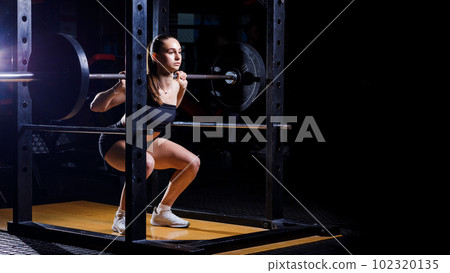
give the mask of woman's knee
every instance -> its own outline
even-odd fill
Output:
[[[192,171],[196,173],[199,171],[200,165],[201,164],[200,160],[198,156],[196,156],[195,159],[194,159],[191,161],[189,166]]]

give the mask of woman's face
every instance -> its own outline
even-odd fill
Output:
[[[163,70],[167,70],[171,73],[175,72],[175,71],[179,70],[181,64],[182,58],[181,51],[181,47],[178,41],[174,38],[170,38],[163,41],[163,44],[159,52],[155,54],[156,59],[160,62],[157,64],[164,67]]]

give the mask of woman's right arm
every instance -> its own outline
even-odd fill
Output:
[[[115,85],[111,88],[105,91],[98,93],[93,100],[90,105],[90,109],[95,112],[105,112],[112,108],[125,102],[125,81],[121,80]]]

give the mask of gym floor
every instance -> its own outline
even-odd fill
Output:
[[[85,201],[77,201],[35,206],[33,210],[34,220],[40,223],[57,225],[116,235],[110,229],[112,216],[116,208],[115,206]],[[336,240],[355,251],[355,246],[350,240],[353,236],[349,230],[341,229],[342,235],[337,235],[335,239],[329,236],[308,236],[250,247],[243,247],[229,251],[220,251],[216,254],[222,255],[259,254],[348,254],[345,250]],[[83,255],[110,254],[107,249],[103,252],[78,247],[15,236],[6,232],[6,221],[11,219],[12,214],[11,209],[0,209],[0,241],[1,249],[0,254],[79,254]],[[177,229],[151,226],[147,223],[147,240],[202,240],[263,231],[265,229],[190,219],[191,227],[187,229]],[[146,216],[149,223],[150,215]],[[252,213],[250,208],[247,212]]]

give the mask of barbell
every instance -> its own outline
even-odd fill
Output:
[[[42,79],[46,77],[56,77],[61,75],[61,73],[46,73],[36,74],[29,72],[25,72],[16,71],[12,72],[0,72],[0,82],[29,82],[38,80]],[[219,79],[228,80],[228,84],[234,84],[237,80],[237,74],[231,71],[224,75],[213,75],[191,74],[187,74],[187,79],[202,80],[221,80]],[[122,79],[126,79],[126,74],[96,74],[89,74],[89,80],[99,80]],[[176,78],[176,75],[173,76]]]
[[[85,102],[87,96],[90,80],[125,79],[125,74],[90,74],[86,55],[80,44],[70,35],[58,33],[45,35],[40,39],[33,42],[33,48],[29,60],[18,60],[28,65],[28,71],[0,72],[0,82],[21,82],[28,85],[30,94],[33,104],[33,114],[37,115],[43,120],[61,120],[68,119],[77,114]],[[211,69],[211,74],[207,75],[193,74],[187,74],[187,79],[200,80],[211,80],[211,91],[221,105],[232,111],[242,111],[249,107],[259,91],[264,88],[265,80],[265,68],[262,58],[254,48],[249,45],[241,43],[231,43],[223,48],[222,52],[217,56]]]

